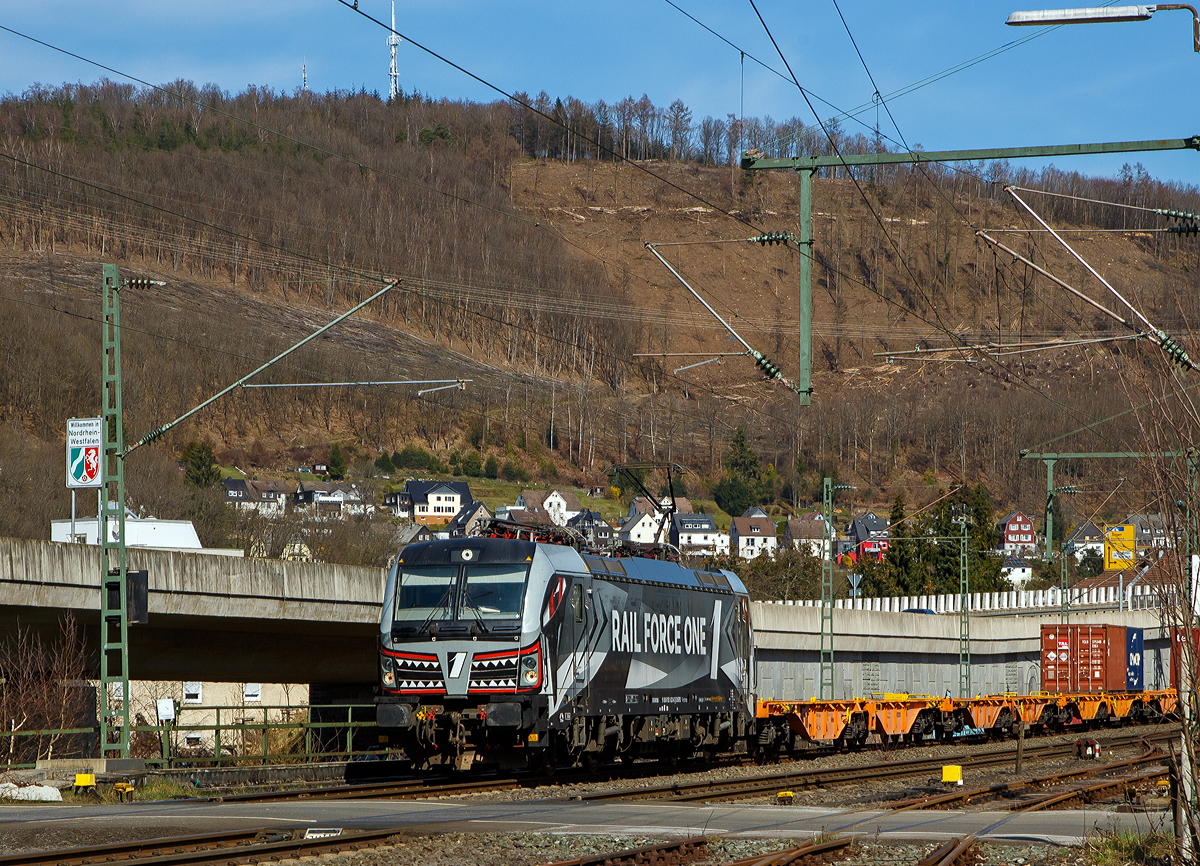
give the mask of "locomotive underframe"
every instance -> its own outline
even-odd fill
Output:
[[[710,760],[720,753],[755,751],[775,743],[774,737],[761,738],[748,728],[746,717],[740,713],[576,714],[561,725],[550,720],[547,696],[532,695],[483,703],[471,698],[442,698],[435,702],[416,704],[388,701],[378,704],[379,727],[391,747],[402,749],[416,767],[442,765],[464,770],[478,764],[510,769],[529,766],[549,771],[578,764],[594,770],[604,763],[653,757],[667,762],[699,756]]]

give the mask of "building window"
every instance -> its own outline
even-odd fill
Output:
[[[198,704],[202,703],[202,684],[198,682],[185,682],[183,685],[183,704]]]
[[[260,683],[245,683],[243,687],[243,702],[256,702],[260,703],[262,700],[262,687]]]

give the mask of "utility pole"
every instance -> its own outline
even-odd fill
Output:
[[[101,509],[98,517],[101,552],[100,711],[100,757],[105,758],[110,750],[116,751],[121,759],[129,756],[130,731],[129,710],[130,701],[128,631],[126,539],[123,445],[120,309],[120,288],[117,265],[105,264],[102,269],[102,399],[103,439]],[[118,735],[115,743],[108,742],[114,730]],[[110,518],[115,525],[115,534],[109,532]]]
[[[1180,139],[1098,143],[906,153],[843,154],[839,155],[783,158],[755,157],[744,151],[740,167],[746,171],[771,170],[791,170],[797,173],[799,181],[799,229],[798,243],[800,247],[799,288],[800,368],[795,382],[801,405],[809,405],[811,401],[811,384],[812,262],[814,251],[811,211],[813,178],[820,169],[967,161],[1191,149],[1200,151],[1200,134]]]
[[[832,501],[833,489],[832,480],[825,476],[823,484],[823,512],[824,522],[823,533],[825,544],[822,572],[821,628],[820,647],[820,696],[822,700],[831,700],[833,696],[833,588],[833,548],[836,538],[832,528]]]
[[[968,554],[969,538],[969,520],[965,512],[961,518],[960,569],[960,591],[959,680],[958,692],[961,699],[971,698],[970,624],[969,607],[969,558]]]

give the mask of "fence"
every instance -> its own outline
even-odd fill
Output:
[[[1174,587],[1144,586],[1136,584],[1131,587],[1105,587],[1067,590],[1071,607],[1111,607],[1115,610],[1153,609],[1163,606]],[[970,593],[968,597],[969,611],[973,613],[1043,609],[1048,610],[1061,608],[1061,590],[1057,588],[1042,590],[1014,590],[1003,592]],[[902,612],[906,610],[928,610],[938,613],[958,613],[961,609],[961,597],[957,594],[939,594],[896,597],[872,597],[834,600],[834,608],[888,612]],[[764,603],[812,607],[821,605],[819,600],[808,599],[791,601],[769,601]]]
[[[187,714],[212,714],[212,721],[185,723],[163,721],[156,725],[135,725],[130,727],[131,745],[150,766],[226,766],[274,762],[309,762],[317,760],[351,760],[374,752],[379,743],[376,737],[368,747],[363,747],[364,730],[376,728],[374,704],[335,704],[312,706],[186,706],[181,709]],[[7,769],[31,768],[35,765],[28,757],[94,757],[98,749],[98,726],[34,731],[0,731],[0,760]],[[91,755],[80,755],[79,742],[89,742]],[[278,711],[279,720],[271,720],[271,711]],[[196,745],[188,745],[189,740],[199,741]]]

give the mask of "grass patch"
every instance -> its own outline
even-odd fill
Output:
[[[1161,832],[1138,833],[1131,830],[1103,831],[1089,838],[1084,849],[1088,862],[1097,866],[1125,866],[1129,863],[1168,866],[1175,852],[1175,841],[1172,835]]]

